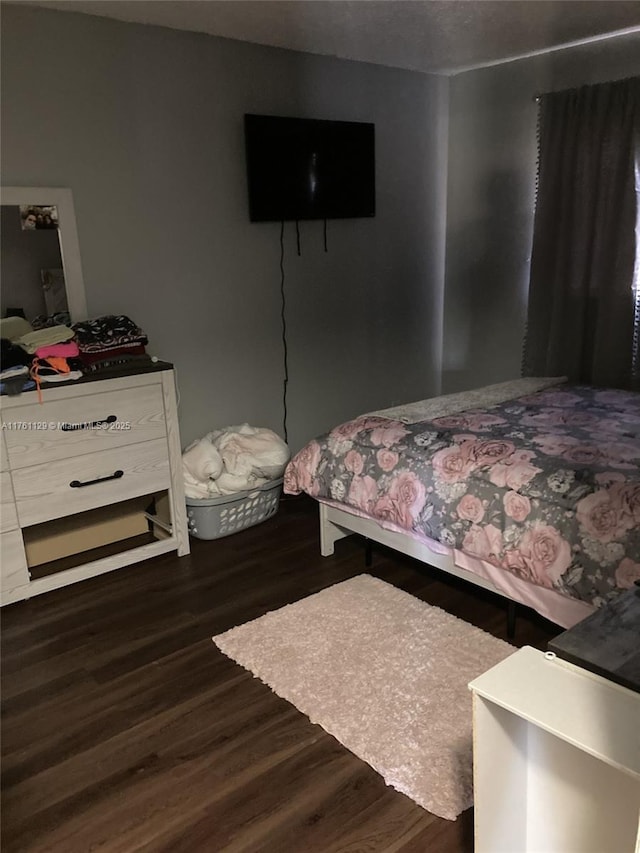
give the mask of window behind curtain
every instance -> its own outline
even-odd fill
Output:
[[[640,299],[637,258],[640,232],[639,227],[640,77],[544,95],[540,100],[539,174],[530,281],[527,327],[523,358],[523,375],[567,375],[571,381],[604,386],[626,388],[638,387],[640,377],[639,350]]]

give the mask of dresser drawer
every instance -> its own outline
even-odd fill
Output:
[[[13,472],[13,481],[19,521],[22,527],[88,510],[166,488],[170,480],[168,452],[166,438],[111,449],[102,452],[25,468]]]
[[[22,535],[19,529],[0,535],[0,584],[1,600],[4,601],[5,595],[13,589],[29,584],[30,579],[27,567]]]
[[[8,456],[5,442],[4,433],[0,436],[0,471],[5,471],[9,470]]]
[[[153,384],[142,387],[133,387],[122,390],[84,395],[67,400],[48,401],[13,407],[2,414],[5,425],[3,431],[7,446],[11,470],[98,452],[139,442],[143,442],[163,437],[166,431],[163,397],[160,384]]]
[[[6,472],[0,474],[0,531],[1,533],[19,528],[10,474]]]

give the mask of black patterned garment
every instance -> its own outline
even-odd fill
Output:
[[[125,315],[106,315],[94,319],[75,323],[71,327],[74,332],[80,351],[86,353],[94,353],[103,352],[133,344],[144,345],[148,344],[148,339],[144,331]]]

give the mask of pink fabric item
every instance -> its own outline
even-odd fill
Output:
[[[530,607],[551,621],[567,629],[572,627],[594,612],[595,608],[586,602],[564,596],[551,589],[535,585],[486,561],[452,548],[456,565],[488,580],[510,598]]]
[[[35,356],[42,359],[54,357],[67,358],[77,357],[79,354],[79,349],[76,341],[68,341],[60,343],[42,347],[36,350]]]
[[[334,501],[323,499],[320,502],[350,514],[373,521],[382,528],[409,538],[426,546],[434,553],[443,556],[449,556],[453,564],[489,581],[492,585],[506,596],[532,608],[551,621],[567,629],[573,626],[594,612],[595,608],[588,603],[562,595],[554,590],[537,586],[511,573],[505,571],[480,558],[472,556],[422,535],[408,531],[393,522],[376,519],[364,512]]]

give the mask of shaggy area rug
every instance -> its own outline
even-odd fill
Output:
[[[380,580],[364,574],[336,585],[212,638],[219,649],[268,685],[378,772],[385,782],[437,816],[452,820],[472,804],[472,705],[467,683],[516,651],[510,645]]]

